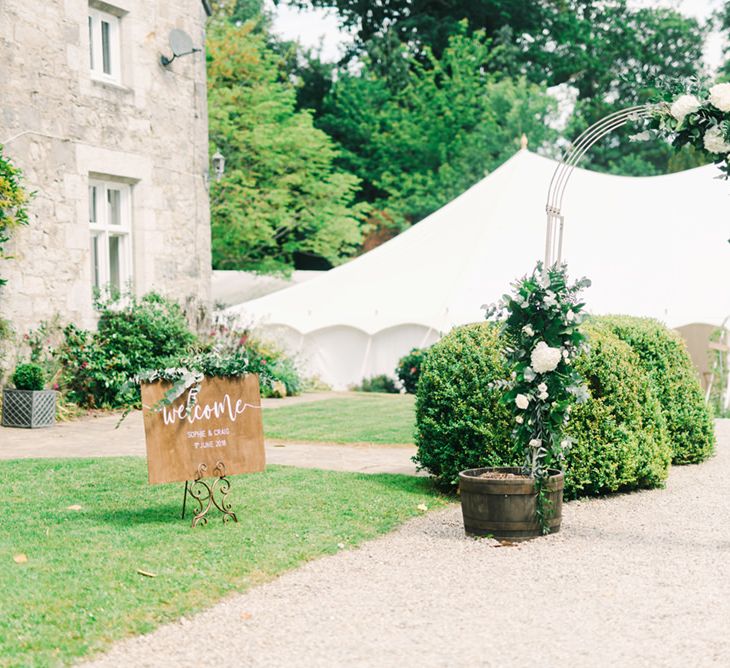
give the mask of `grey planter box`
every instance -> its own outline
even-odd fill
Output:
[[[7,427],[30,428],[48,427],[55,425],[56,399],[56,392],[52,390],[35,391],[11,389],[5,388],[3,392],[2,419],[2,426]]]

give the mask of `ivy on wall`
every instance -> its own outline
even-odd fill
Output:
[[[13,229],[20,225],[28,224],[27,204],[29,196],[21,184],[22,172],[10,162],[3,153],[3,148],[0,144],[0,259],[7,257],[4,253],[4,246],[9,240]],[[0,287],[7,282],[0,277]]]

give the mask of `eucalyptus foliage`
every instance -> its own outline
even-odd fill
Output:
[[[676,150],[688,146],[705,158],[706,162],[713,162],[718,166],[726,180],[730,175],[730,83],[717,84],[709,88],[704,82],[697,80],[687,81],[685,92],[670,101],[666,101],[653,105],[651,116],[643,124],[644,130],[632,136],[633,141],[647,141],[655,139],[669,140]]]
[[[501,321],[505,346],[504,351],[509,380],[503,381],[504,391],[501,399],[513,416],[512,437],[524,452],[523,472],[534,479],[538,496],[536,514],[544,532],[548,532],[549,510],[547,506],[545,485],[550,475],[564,467],[565,455],[572,441],[565,433],[572,404],[588,399],[587,389],[573,362],[583,349],[586,339],[579,326],[583,318],[584,303],[579,300],[580,292],[591,284],[584,278],[569,284],[566,265],[556,265],[544,271],[540,262],[534,272],[513,284],[512,294],[504,295],[499,305],[487,308],[487,316]]]

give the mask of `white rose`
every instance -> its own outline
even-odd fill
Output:
[[[534,448],[538,448],[542,446],[542,442],[541,439],[536,439],[529,440],[529,446]]]
[[[536,346],[532,352],[531,357],[531,365],[534,371],[538,373],[544,373],[553,371],[558,365],[561,359],[561,349],[549,347],[544,341],[540,341]]]
[[[537,398],[542,401],[544,401],[548,399],[548,393],[544,392],[545,393],[540,393]]]
[[[714,126],[707,131],[704,136],[704,146],[707,151],[718,154],[730,152],[730,143],[726,142],[724,139],[722,131],[719,126]]]
[[[709,91],[710,95],[709,99],[710,103],[718,109],[724,112],[730,112],[730,83],[721,83],[713,86]]]
[[[521,416],[517,416],[515,419],[518,424],[523,424],[524,420],[525,419]]]
[[[547,391],[547,385],[544,383],[540,383],[538,386],[538,391],[542,393],[548,392]]]
[[[522,328],[522,330],[526,335],[530,337],[534,336],[535,333],[533,329],[529,323]]]
[[[670,112],[675,119],[681,123],[687,115],[693,113],[699,109],[701,105],[700,101],[693,95],[686,94],[681,96],[671,105]]]
[[[527,382],[531,382],[535,379],[536,375],[534,371],[530,366],[526,367],[523,373],[524,380]]]
[[[522,394],[518,394],[515,399],[516,404],[519,409],[523,410],[527,409],[529,403],[529,399],[526,395]]]

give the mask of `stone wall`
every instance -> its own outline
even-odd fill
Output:
[[[160,64],[160,54],[171,55],[167,37],[173,27],[187,31],[197,48],[204,48],[206,14],[200,0],[115,0],[109,3],[85,0],[0,0],[0,139],[5,155],[24,171],[26,188],[36,192],[30,207],[30,226],[17,230],[6,249],[13,259],[0,260],[0,275],[9,281],[0,291],[0,317],[8,318],[19,335],[58,312],[63,320],[93,327],[88,178],[106,178],[131,185],[133,290],[140,295],[153,289],[181,301],[209,303],[211,266],[209,212],[207,186],[208,161],[205,50],[177,59],[166,68]],[[120,14],[121,76],[119,85],[95,80],[90,73],[88,13],[90,7]]]

